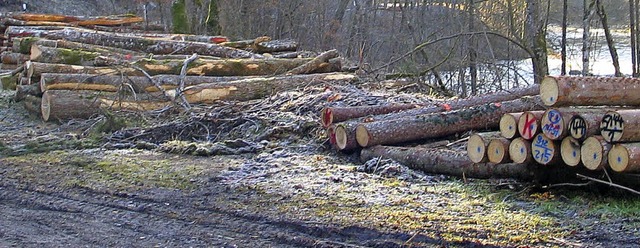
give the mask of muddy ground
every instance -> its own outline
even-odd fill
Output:
[[[369,161],[366,166],[353,154],[338,153],[326,147],[324,133],[317,123],[319,108],[336,98],[355,99],[348,94],[366,95],[360,88],[348,85],[329,85],[321,87],[280,93],[268,98],[245,103],[224,103],[214,107],[202,107],[187,113],[106,113],[90,120],[45,123],[12,101],[13,91],[0,91],[0,247],[115,246],[152,247],[531,247],[638,247],[640,243],[640,199],[628,193],[597,185],[552,185],[548,188],[528,182],[509,180],[476,180],[424,174],[388,160]],[[374,101],[384,94],[371,93],[365,100]],[[412,101],[401,94],[391,94],[399,101]]]

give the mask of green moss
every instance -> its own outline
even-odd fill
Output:
[[[98,56],[100,56],[96,53],[90,52],[80,50],[72,49],[59,48],[60,53],[59,54],[62,61],[67,64],[76,65],[81,65],[86,61],[90,61],[94,59]]]

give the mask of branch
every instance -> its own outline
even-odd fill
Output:
[[[576,174],[578,177],[592,181],[605,184],[611,186],[616,187],[621,189],[626,190],[635,194],[640,195],[640,191],[637,191],[628,187],[627,187],[617,184],[610,182],[605,181],[590,177],[579,174]]]
[[[24,66],[20,66],[15,69],[9,72],[4,73],[0,74],[0,77],[13,76],[17,74],[22,72],[24,70]]]
[[[185,60],[181,69],[180,75],[180,79],[178,88],[176,90],[177,96],[180,96],[182,103],[183,107],[188,111],[191,107],[189,103],[184,95],[183,91],[185,87],[184,86],[184,82],[187,72],[187,68],[189,64],[198,58],[198,54],[194,53],[189,58],[185,59]]]

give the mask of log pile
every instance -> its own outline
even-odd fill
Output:
[[[312,56],[299,50],[297,42],[290,40],[272,40],[268,37],[260,37],[251,40],[231,41],[226,37],[218,36],[184,35],[145,32],[133,26],[142,22],[142,18],[130,16],[89,17],[15,13],[0,14],[0,30],[4,32],[2,51],[0,57],[2,69],[9,70],[1,74],[4,89],[16,89],[16,101],[23,101],[26,108],[34,112],[46,121],[63,121],[76,118],[89,118],[106,110],[148,111],[176,107],[188,109],[195,104],[213,104],[219,101],[243,101],[266,97],[280,91],[335,82],[351,82],[358,79],[354,74],[343,72],[338,52],[331,50]],[[123,33],[106,27],[131,28],[129,32]]]

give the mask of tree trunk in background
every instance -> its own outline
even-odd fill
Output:
[[[637,43],[636,36],[636,32],[637,32],[635,28],[636,24],[635,14],[637,10],[636,9],[636,5],[634,0],[629,0],[630,16],[629,14],[630,24],[629,22],[631,36],[630,38],[631,50],[632,70],[632,74],[633,78],[638,76],[637,63],[636,45]]]
[[[595,0],[584,0],[583,3],[584,10],[583,21],[583,28],[582,51],[582,76],[586,76],[590,74],[589,70],[590,64],[589,57],[591,48],[590,47],[590,23],[594,13],[595,7],[594,9]]]
[[[631,0],[629,1],[634,1],[635,17],[634,16],[635,22],[634,21],[635,29],[635,55],[636,59],[635,70],[636,72],[635,77],[639,77],[640,75],[640,24],[639,19],[640,21],[640,10],[637,9],[640,7],[640,0]]]
[[[208,33],[212,35],[219,35],[222,33],[222,29],[220,25],[219,15],[218,0],[212,0],[209,2],[208,9],[208,14],[205,21]]]
[[[186,0],[177,0],[173,2],[171,9],[173,27],[172,29],[173,33],[190,33],[188,19],[186,9]]]
[[[469,58],[470,83],[471,91],[471,95],[477,95],[477,81],[478,75],[476,62],[477,58],[477,52],[476,54],[477,44],[475,41],[475,38],[472,34],[469,38],[468,54]],[[467,0],[468,10],[468,32],[474,32],[475,30],[474,23],[475,19],[474,8],[474,0]]]
[[[614,74],[617,78],[623,76],[620,70],[618,55],[616,50],[614,41],[610,31],[606,14],[604,6],[600,0],[596,0],[597,12],[600,18],[604,31],[607,43],[612,60],[613,65],[615,70]]]
[[[346,10],[351,0],[340,0],[338,7],[332,19],[329,24],[329,29],[327,33],[325,33],[325,37],[323,46],[326,50],[336,46],[336,42],[338,38],[338,32],[342,24]]]
[[[548,11],[542,11],[540,0],[527,0],[527,25],[524,27],[527,29],[526,34],[531,45],[532,60],[534,75],[534,83],[539,84],[548,73],[547,46],[546,38],[547,24],[547,19]]]
[[[561,75],[566,75],[567,61],[567,40],[568,10],[568,0],[563,0],[563,12],[562,17],[563,15],[562,26],[562,31],[561,52],[561,58],[562,62],[561,69]]]

